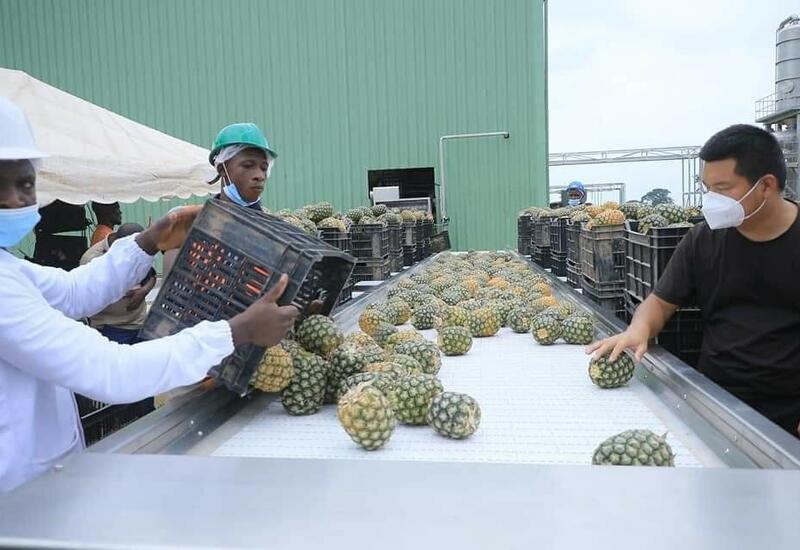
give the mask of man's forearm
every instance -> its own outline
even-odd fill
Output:
[[[647,334],[648,339],[653,338],[659,334],[664,327],[667,321],[674,312],[674,307],[660,300],[652,294],[636,309],[636,310],[630,325],[629,330]]]

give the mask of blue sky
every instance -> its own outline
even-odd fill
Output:
[[[754,101],[774,92],[775,32],[779,23],[791,14],[800,12],[798,0],[672,0],[668,3],[628,0],[549,0],[549,82],[550,152],[662,146],[700,145],[714,132],[733,123],[754,123]],[[679,202],[681,167],[679,162],[553,167],[550,173],[552,186],[578,179],[587,183],[621,181],[627,184],[629,198],[637,198],[653,187],[668,187]]]

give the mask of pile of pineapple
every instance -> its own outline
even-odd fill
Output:
[[[590,230],[596,227],[622,225],[627,220],[639,220],[638,232],[648,234],[651,228],[670,227],[691,227],[695,224],[691,221],[702,217],[702,211],[697,207],[683,207],[670,203],[653,206],[636,201],[628,201],[621,205],[613,201],[609,201],[599,205],[584,205],[554,209],[531,207],[522,211],[519,215],[529,215],[535,219],[567,217],[575,222],[586,223],[586,229]]]
[[[388,209],[385,205],[365,206],[353,208],[344,213],[335,211],[331,203],[325,201],[304,206],[298,209],[281,209],[273,214],[312,235],[316,235],[319,229],[336,230],[342,233],[349,233],[353,225],[362,225],[379,224],[385,226],[407,222],[432,219],[430,215],[418,210],[410,210]]]
[[[443,355],[457,356],[469,353],[475,338],[492,337],[504,326],[518,333],[529,333],[539,345],[551,345],[561,339],[568,344],[585,345],[595,338],[594,320],[568,300],[557,300],[548,281],[510,253],[471,253],[460,255],[441,253],[429,267],[403,279],[389,291],[386,300],[368,305],[358,320],[360,331],[345,336],[330,318],[314,315],[302,322],[290,338],[267,351],[250,384],[258,390],[281,393],[281,402],[288,415],[317,414],[325,404],[336,404],[339,421],[352,440],[366,450],[379,449],[389,441],[397,424],[428,425],[445,437],[461,440],[473,434],[480,424],[481,408],[470,395],[446,391],[438,377]],[[597,448],[592,462],[599,464],[644,464],[672,465],[672,453],[665,441],[648,432],[636,430],[617,435]],[[634,363],[625,353],[615,363],[605,358],[590,361],[589,378],[601,389],[624,387],[633,377]],[[436,342],[428,341],[420,331],[436,329]]]

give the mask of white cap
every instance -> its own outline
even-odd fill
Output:
[[[32,160],[44,158],[48,156],[37,147],[31,127],[23,112],[12,102],[0,96],[0,160]]]

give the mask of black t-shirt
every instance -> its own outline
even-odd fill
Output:
[[[698,367],[702,373],[755,407],[757,402],[764,400],[795,402],[800,412],[800,215],[790,228],[776,239],[765,242],[751,242],[734,228],[712,231],[704,222],[693,227],[677,248],[655,290],[657,297],[676,305],[688,305],[694,302],[700,306],[705,327],[702,353]]]

